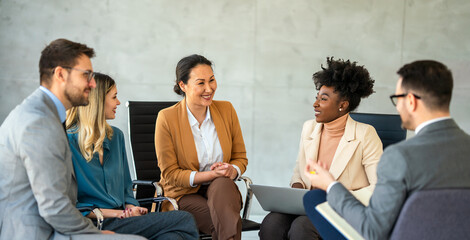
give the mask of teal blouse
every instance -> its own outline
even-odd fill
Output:
[[[94,154],[92,160],[88,163],[82,155],[79,148],[78,141],[78,134],[74,128],[68,130],[67,133],[72,154],[72,159],[78,187],[78,196],[77,207],[88,206],[94,206],[105,209],[124,209],[126,204],[139,205],[133,194],[132,187],[132,183],[128,166],[124,137],[122,131],[116,127],[112,127],[113,131],[113,136],[110,141],[106,136],[103,145],[103,165],[100,164],[98,152]],[[85,217],[90,212],[82,212]]]

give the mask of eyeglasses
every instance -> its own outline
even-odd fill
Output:
[[[392,95],[390,97],[391,101],[394,106],[396,107],[398,98],[407,96],[410,93],[402,93],[404,94]],[[411,93],[415,98],[420,99],[421,99],[421,97],[413,93]]]
[[[85,73],[87,76],[87,82],[90,83],[93,78],[94,78],[95,74],[96,73],[88,70],[84,70],[76,68],[68,67],[64,66],[61,68],[67,69],[79,71]]]

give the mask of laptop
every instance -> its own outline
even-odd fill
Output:
[[[306,215],[303,204],[303,197],[305,193],[309,191],[307,189],[289,188],[260,185],[252,184],[250,186],[259,203],[265,211],[283,213],[297,215]]]

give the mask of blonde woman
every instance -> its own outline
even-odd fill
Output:
[[[128,167],[123,134],[118,128],[110,126],[106,121],[115,118],[116,108],[120,103],[117,97],[117,90],[114,80],[107,75],[96,73],[95,77],[96,83],[96,88],[91,90],[89,98],[90,104],[85,107],[76,107],[69,110],[66,118],[68,138],[71,150],[74,169],[78,185],[78,196],[77,207],[84,206],[96,206],[100,208],[104,216],[103,229],[122,233],[135,234],[143,236],[149,239],[198,239],[198,234],[193,217],[189,213],[182,211],[175,211],[163,213],[148,213],[147,208],[142,208],[133,196],[131,179]],[[97,218],[93,212],[87,212],[83,215],[93,219]]]

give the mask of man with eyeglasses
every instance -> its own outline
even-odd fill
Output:
[[[66,109],[76,106],[87,105],[89,92],[96,84],[90,58],[94,56],[94,50],[82,44],[63,39],[57,39],[49,44],[42,52],[39,64],[40,82],[40,87],[29,96],[7,116],[0,128],[0,239],[136,239],[144,239],[137,236],[100,233],[113,233],[108,231],[101,232],[94,226],[90,220],[82,216],[75,206],[77,195],[77,184],[74,176],[70,150],[65,132],[65,125]]]
[[[427,189],[452,188],[470,188],[470,163],[468,159],[470,155],[470,136],[460,129],[456,123],[450,116],[449,109],[453,86],[453,78],[450,70],[444,64],[430,60],[426,61],[417,61],[404,65],[398,72],[400,77],[397,83],[395,94],[390,97],[401,117],[403,128],[415,131],[416,135],[410,139],[388,147],[383,153],[377,169],[377,183],[368,206],[365,206],[354,197],[350,193],[341,183],[335,182],[330,173],[321,166],[314,163],[309,164],[306,170],[313,186],[327,191],[327,200],[330,206],[366,239],[389,239],[393,226],[406,199],[416,191]],[[309,204],[309,192],[304,196],[304,204],[307,214],[315,210],[313,204]],[[470,230],[465,226],[460,233],[470,237]]]

